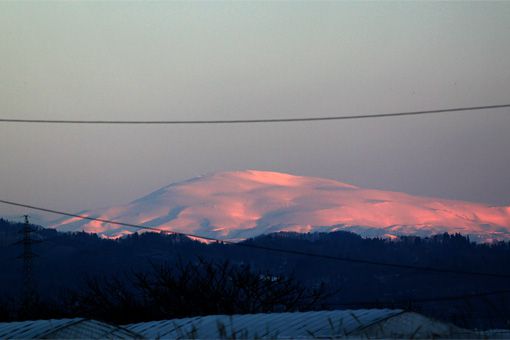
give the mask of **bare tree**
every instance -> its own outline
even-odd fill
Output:
[[[88,281],[86,290],[75,295],[73,305],[76,313],[98,319],[121,323],[182,317],[197,315],[230,314],[306,310],[317,309],[327,296],[324,286],[313,289],[308,289],[292,277],[279,276],[253,270],[248,266],[236,266],[227,261],[223,262],[215,262],[199,259],[194,262],[179,261],[173,265],[153,265],[151,272],[138,272],[128,276],[123,281],[118,278]]]

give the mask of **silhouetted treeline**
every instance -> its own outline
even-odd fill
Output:
[[[58,301],[63,291],[90,292],[91,282],[98,282],[110,287],[113,282],[132,282],[124,287],[133,294],[141,294],[139,280],[143,273],[154,273],[155,268],[180,261],[183,266],[194,265],[204,258],[211,267],[218,269],[227,259],[231,269],[237,271],[247,268],[256,276],[263,272],[268,277],[290,279],[308,292],[321,288],[328,298],[321,302],[320,307],[334,309],[383,307],[412,309],[466,327],[510,327],[510,293],[477,298],[449,299],[442,301],[416,302],[419,300],[476,294],[482,292],[510,289],[510,279],[429,272],[367,265],[252,249],[233,245],[200,243],[181,236],[150,233],[136,234],[117,240],[106,240],[87,233],[59,233],[54,230],[40,229],[33,236],[44,241],[33,247],[39,257],[34,262],[34,275],[41,301]],[[381,239],[366,239],[348,232],[306,234],[286,233],[271,234],[245,241],[246,243],[281,249],[411,265],[510,274],[510,243],[477,244],[460,235],[438,235],[430,238],[404,237],[395,240]],[[15,232],[22,226],[0,220],[0,258],[2,269],[0,284],[0,295],[6,303],[0,305],[0,318],[6,318],[5,306],[17,305],[8,298],[18,296],[21,283],[21,262],[15,258],[21,251],[20,246],[10,245],[21,236]],[[194,301],[177,309],[187,312],[185,316],[213,313],[248,312],[256,309],[234,310],[223,305],[220,309],[208,309],[207,302],[195,285],[185,289],[181,287],[176,293],[188,292],[184,301]],[[145,316],[152,318],[169,318],[171,314],[156,314],[154,306],[143,313],[132,313],[134,321],[143,321]],[[116,315],[112,310],[100,312],[91,308],[74,311],[81,315]],[[179,266],[172,266],[168,273],[178,276]],[[296,309],[317,308],[301,303]],[[215,297],[228,296],[224,291]],[[67,304],[85,306],[74,301]],[[201,299],[192,300],[192,296],[201,296]],[[205,295],[216,296],[208,291]]]

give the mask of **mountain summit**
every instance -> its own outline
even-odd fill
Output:
[[[367,189],[328,179],[298,176],[276,172],[248,170],[246,171],[222,172],[204,176],[166,186],[150,194],[125,205],[108,208],[86,211],[83,215],[210,237],[233,240],[238,240],[278,231],[292,231],[299,232],[349,230],[368,236],[420,235],[424,236],[446,232],[470,235],[479,241],[510,240],[510,207],[491,207],[484,204],[417,196],[396,192]],[[60,230],[74,231],[81,230],[99,234],[105,237],[117,237],[137,231],[137,229],[75,218],[57,221],[53,226]]]

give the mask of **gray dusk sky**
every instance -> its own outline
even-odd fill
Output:
[[[510,103],[510,2],[218,2],[0,2],[0,116],[4,118],[163,120],[272,118],[377,113]],[[510,206],[510,110],[501,109],[418,117],[309,123],[196,126],[86,126],[0,123],[0,199],[74,211],[128,202],[164,185],[209,172],[243,169],[269,170],[336,179],[360,186]],[[0,205],[0,216],[25,212]]]

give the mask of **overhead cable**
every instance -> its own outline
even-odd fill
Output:
[[[338,116],[302,117],[293,117],[287,118],[283,117],[275,118],[230,119],[198,120],[82,120],[60,119],[33,119],[11,118],[0,118],[0,123],[33,123],[56,124],[101,124],[112,125],[116,124],[129,125],[182,125],[205,124],[238,124],[261,123],[279,123],[302,122],[328,121],[337,120],[344,120],[367,119],[396,117],[425,115],[454,112],[467,111],[473,111],[495,109],[506,108],[510,107],[510,104],[503,104],[499,105],[492,105],[435,109],[430,110],[410,111],[387,113],[354,114]]]
[[[4,200],[0,200],[0,203],[41,211],[88,220],[146,230],[155,231],[168,234],[178,235],[226,244],[253,249],[262,250],[272,252],[325,259],[329,260],[368,265],[421,271],[453,274],[471,276],[501,278],[510,279],[510,274],[469,271],[460,269],[425,266],[410,265],[363,259],[306,252],[302,251],[269,247],[256,244],[252,241],[238,242],[193,234],[173,231],[161,228],[152,227],[117,221],[93,217],[39,207],[31,205]]]

